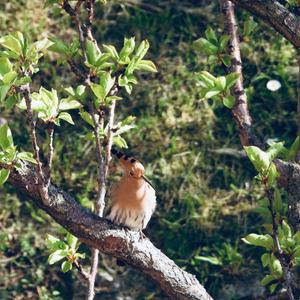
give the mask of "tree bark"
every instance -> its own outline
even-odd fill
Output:
[[[122,260],[152,278],[171,299],[186,300],[212,300],[212,298],[194,276],[182,270],[170,259],[154,246],[148,238],[142,238],[140,233],[127,230],[113,224],[107,220],[93,214],[84,208],[64,191],[52,185],[49,186],[49,199],[50,205],[45,205],[42,200],[39,192],[36,175],[31,166],[27,164],[22,164],[22,168],[17,170],[12,170],[9,179],[11,184],[25,195],[32,199],[33,203],[37,205],[52,217],[56,221],[74,235],[78,237],[82,242],[93,248],[97,248],[102,252]]]
[[[263,20],[270,25],[278,32],[294,45],[298,51],[300,48],[300,17],[294,14],[287,9],[277,1],[269,0],[232,0],[232,2],[245,9],[251,13],[257,16]]]

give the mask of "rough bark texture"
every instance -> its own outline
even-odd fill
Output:
[[[45,205],[41,199],[34,170],[27,165],[23,165],[22,169],[18,171],[13,170],[10,175],[9,182],[20,191],[32,199],[32,201],[51,216],[60,224],[90,247],[99,249],[102,252],[120,259],[134,267],[145,274],[149,275],[171,299],[186,300],[213,300],[207,292],[194,276],[180,269],[176,264],[153,245],[149,239],[141,237],[140,233],[123,229],[113,224],[108,221],[93,214],[79,205],[75,200],[63,191],[52,185],[49,188],[49,194],[50,206]]]
[[[262,146],[253,132],[251,120],[247,105],[247,100],[243,89],[242,76],[242,65],[238,45],[239,43],[235,18],[230,9],[232,3],[234,3],[259,17],[281,34],[296,47],[298,54],[300,47],[300,18],[289,11],[277,1],[265,0],[236,0],[226,1],[220,0],[221,7],[224,13],[227,32],[231,35],[230,46],[230,52],[233,64],[231,70],[240,73],[241,77],[234,88],[234,94],[236,98],[236,104],[232,111],[234,118],[238,125],[242,145],[251,145]],[[294,162],[287,163],[276,159],[275,164],[281,175],[280,180],[281,186],[289,193],[289,222],[295,230],[300,230],[300,166]]]
[[[294,45],[296,49],[300,50],[300,17],[292,13],[277,1],[271,0],[232,0],[232,2],[254,14],[261,18]]]
[[[231,111],[236,122],[238,126],[240,138],[241,142],[243,146],[253,145],[260,146],[260,142],[253,132],[252,121],[248,108],[247,97],[244,89],[243,82],[242,63],[240,51],[240,44],[237,26],[232,2],[225,0],[220,0],[220,6],[224,16],[225,31],[230,37],[230,39],[228,47],[228,51],[231,57],[232,64],[228,73],[235,72],[239,74],[239,78],[235,84],[232,89],[232,93],[235,98],[235,104]]]
[[[289,201],[288,206],[289,204],[288,212],[289,216],[289,221],[295,230],[300,231],[300,203],[299,199],[300,195],[300,165],[295,163],[287,163],[286,166],[281,165],[281,167],[285,169],[286,176],[285,177],[285,182],[281,182],[285,188],[288,193],[289,197]],[[282,169],[277,167],[278,168],[281,173]]]

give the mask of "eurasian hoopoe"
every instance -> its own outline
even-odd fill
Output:
[[[156,207],[156,198],[155,191],[152,185],[144,175],[145,172],[144,167],[139,161],[120,152],[115,149],[112,149],[112,154],[119,159],[120,164],[124,171],[123,175],[119,182],[111,189],[111,203],[108,210],[107,219],[108,219],[117,224],[122,225],[134,230],[143,230],[147,225]]]

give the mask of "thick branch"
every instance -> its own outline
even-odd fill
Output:
[[[106,220],[91,213],[82,207],[72,198],[63,191],[51,185],[49,188],[49,194],[50,206],[44,204],[41,198],[35,182],[35,172],[27,166],[23,165],[20,171],[12,171],[9,180],[11,184],[33,200],[32,201],[51,216],[60,224],[90,247],[99,249],[102,252],[120,259],[131,265],[150,277],[159,284],[162,289],[171,299],[186,300],[211,300],[212,298],[194,276],[182,270],[170,259],[152,244],[148,238],[142,239],[140,233],[122,229]]]
[[[300,48],[300,17],[296,16],[283,6],[277,1],[269,0],[232,0],[232,2],[249,11],[249,12],[258,16],[282,35],[289,41],[299,50]]]

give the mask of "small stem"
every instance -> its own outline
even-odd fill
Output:
[[[91,104],[91,114],[93,119],[94,125],[94,133],[96,144],[96,152],[98,164],[98,193],[97,198],[95,202],[95,213],[101,217],[103,216],[104,207],[105,205],[104,201],[106,190],[105,184],[106,182],[105,177],[104,164],[104,160],[105,162],[102,152],[102,147],[99,135],[100,129],[103,131],[104,120],[104,116],[102,112],[98,113],[99,119],[97,121],[97,117],[93,104]]]
[[[78,17],[78,11],[83,1],[78,1],[75,7],[75,9],[73,9],[68,0],[64,0],[62,6],[63,9],[69,14],[71,18],[76,24],[76,28],[78,33],[80,45],[81,48],[83,53],[84,59],[87,60],[87,56],[85,46],[85,41],[84,34],[82,28],[81,23]]]
[[[40,158],[39,151],[39,147],[37,142],[36,131],[36,123],[33,117],[33,112],[31,104],[32,102],[30,88],[29,84],[28,84],[21,87],[21,93],[22,93],[26,103],[27,113],[27,118],[30,128],[30,133],[32,146],[34,154],[34,158],[35,158],[37,162],[36,167],[37,174],[38,179],[38,183],[40,194],[45,203],[45,204],[49,204],[49,199],[48,190],[45,184],[45,180],[42,168],[42,164]]]
[[[92,249],[92,256],[91,258],[92,262],[90,271],[89,276],[88,287],[88,291],[87,295],[86,300],[93,300],[95,295],[95,282],[97,274],[98,269],[99,257],[99,250],[97,249]]]
[[[265,191],[269,202],[269,209],[272,217],[272,221],[273,239],[274,239],[277,252],[277,257],[283,269],[284,282],[287,290],[287,294],[288,294],[290,300],[295,300],[292,289],[291,285],[292,283],[292,277],[291,273],[289,269],[289,263],[285,261],[284,253],[281,247],[278,235],[278,225],[276,219],[276,212],[275,212],[273,207],[274,197],[274,191],[268,187],[267,182],[264,182]]]
[[[49,147],[47,161],[48,161],[47,172],[47,178],[46,183],[47,187],[49,187],[51,179],[52,162],[53,160],[54,148],[53,144],[54,140],[54,123],[50,123],[48,129],[49,143]]]
[[[76,259],[73,263],[76,268],[79,272],[84,280],[87,281],[89,280],[89,273],[85,271],[80,263],[79,263]]]
[[[298,76],[297,85],[298,101],[297,106],[298,122],[298,136],[300,136],[300,53],[299,53],[297,58],[298,70]]]

